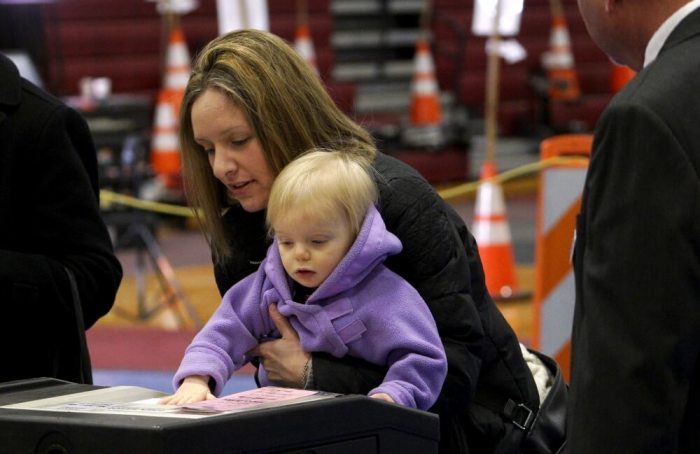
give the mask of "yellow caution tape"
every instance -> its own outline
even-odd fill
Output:
[[[185,217],[194,217],[194,211],[190,207],[151,201],[145,200],[103,189],[100,192],[100,201],[103,208],[107,207],[112,203],[128,206],[136,209],[161,213]]]
[[[551,167],[565,163],[586,163],[589,158],[581,157],[555,157],[533,163],[524,165],[501,173],[489,179],[485,180],[499,184],[531,174],[536,173],[546,168]],[[439,196],[446,200],[471,193],[476,191],[482,181],[475,181],[461,184],[447,189],[438,191]]]
[[[145,200],[103,189],[100,193],[101,206],[105,208],[114,203],[141,210],[185,217],[195,217],[194,210],[190,207]],[[586,163],[589,158],[581,157],[556,157],[521,166],[501,173],[488,180],[499,184],[541,171],[546,168],[566,163]],[[438,191],[439,195],[446,200],[471,193],[476,191],[481,181],[474,181],[460,184],[450,188]]]

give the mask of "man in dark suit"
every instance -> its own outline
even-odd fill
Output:
[[[578,0],[579,8],[591,36],[612,59],[639,72],[612,101],[598,121],[577,229],[574,262],[576,289],[571,376],[567,428],[570,453],[700,453],[700,0]]]
[[[122,269],[114,254],[111,241],[99,211],[96,154],[87,124],[78,113],[22,78],[11,61],[0,53],[0,358],[0,381],[46,376],[79,382],[89,382],[91,378],[87,352],[80,342],[84,340],[83,324],[86,329],[111,309],[122,275]],[[80,297],[74,299],[73,288]]]

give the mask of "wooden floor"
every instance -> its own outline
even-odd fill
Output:
[[[125,277],[119,290],[113,310],[97,322],[96,327],[131,327],[138,326],[171,330],[185,329],[189,330],[197,328],[196,319],[190,314],[194,313],[200,322],[206,321],[218,305],[220,300],[210,265],[201,265],[174,268],[175,281],[182,293],[178,294],[164,292],[158,281],[152,273],[146,276],[145,297],[139,302],[135,276]],[[532,312],[531,296],[532,288],[532,265],[522,265],[517,267],[519,291],[527,296],[515,300],[497,302],[498,306],[522,342],[528,344],[531,338]]]
[[[144,327],[168,330],[195,330],[208,319],[220,302],[220,298],[213,276],[209,248],[202,236],[195,228],[158,228],[158,241],[162,256],[151,261],[146,257],[147,266],[142,273],[138,273],[135,266],[137,253],[132,250],[118,251],[118,256],[124,268],[125,276],[120,287],[113,310],[97,322],[95,328],[134,327]],[[508,205],[508,214],[517,264],[516,269],[519,298],[507,301],[497,301],[498,306],[523,343],[529,344],[532,337],[532,298],[534,275],[533,265],[535,200],[533,186],[529,185],[524,188],[510,190],[505,186]],[[450,201],[453,206],[464,219],[467,225],[471,225],[474,211],[474,196]],[[143,283],[139,284],[137,278],[143,275]],[[162,273],[160,280],[156,277],[159,269]]]
[[[140,326],[172,330],[184,328],[198,328],[197,320],[206,321],[218,305],[221,298],[218,292],[212,273],[211,265],[201,265],[174,268],[176,290],[168,286],[166,291],[153,273],[146,274],[143,297],[140,297],[135,276],[126,276],[121,283],[113,310],[97,322],[96,326]]]

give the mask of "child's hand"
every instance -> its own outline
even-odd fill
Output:
[[[395,402],[388,394],[384,393],[377,393],[370,396],[372,398],[378,399],[386,401],[390,403],[395,403]]]
[[[183,382],[177,390],[175,394],[163,398],[158,402],[161,404],[174,405],[182,405],[197,402],[203,400],[208,400],[215,399],[215,397],[211,392],[208,385],[209,377],[203,376],[188,376]]]

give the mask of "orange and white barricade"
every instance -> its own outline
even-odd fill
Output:
[[[593,138],[592,134],[566,134],[545,139],[540,145],[540,156],[542,160],[560,157],[581,157],[582,159],[563,160],[543,170],[540,175],[540,187],[538,195],[536,220],[535,279],[533,326],[533,347],[555,359],[560,366],[567,382],[569,378],[571,339],[575,299],[575,288],[573,266],[571,258],[577,215],[580,210],[581,199]]]

